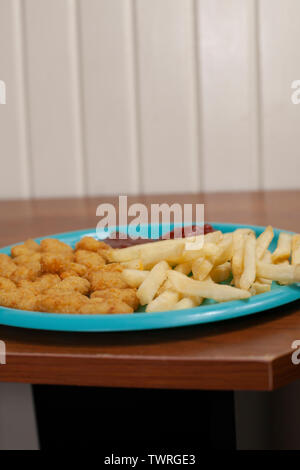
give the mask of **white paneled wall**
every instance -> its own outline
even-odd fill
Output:
[[[300,188],[300,147],[299,143],[300,105],[291,104],[292,82],[300,79],[300,0],[0,0],[0,80],[6,81],[7,101],[5,105],[0,104],[0,198],[64,196],[122,193],[192,192],[200,190],[228,190],[270,188]]]

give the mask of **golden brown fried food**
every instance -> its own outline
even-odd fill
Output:
[[[0,253],[0,305],[7,307],[28,310],[38,310],[44,312],[90,314],[97,314],[132,313],[139,305],[135,289],[129,288],[121,275],[123,268],[118,262],[107,265],[105,255],[112,248],[106,244],[89,237],[85,237],[77,244],[75,254],[71,247],[55,239],[44,239],[39,246],[33,239],[13,248],[11,252],[14,258]],[[91,298],[87,297],[92,290],[96,291]]]
[[[43,252],[49,252],[57,254],[64,254],[65,256],[69,256],[72,261],[73,257],[73,252],[72,248],[68,245],[56,239],[52,238],[47,238],[49,239],[43,239],[40,244],[41,250]]]
[[[13,273],[16,269],[16,266],[12,259],[7,255],[5,254],[0,254],[0,276],[10,278]]]
[[[40,251],[40,245],[30,238],[29,240],[28,240],[22,244],[14,246],[11,250],[11,255],[13,258],[18,257],[24,255],[28,256],[32,254],[32,253],[36,253]]]
[[[41,253],[33,252],[32,252],[28,254],[24,254],[16,256],[13,260],[16,265],[26,265],[30,264],[34,262],[40,262],[41,260]]]
[[[116,288],[123,289],[129,287],[126,281],[122,277],[122,273],[118,272],[102,270],[96,270],[89,273],[88,278],[91,284],[91,290],[94,291],[111,288]]]
[[[61,282],[61,280],[59,276],[55,274],[43,274],[42,276],[33,281],[22,280],[17,283],[18,287],[29,289],[33,292],[37,294],[43,293],[54,287]]]
[[[10,291],[11,290],[15,290],[17,288],[14,282],[13,283],[10,279],[0,276],[0,290]]]
[[[86,274],[85,276],[90,282],[92,275],[96,272],[103,271],[108,272],[123,273],[121,272],[125,269],[124,268],[120,263],[110,263],[112,264],[108,264],[101,266],[97,266],[89,269]]]
[[[68,254],[66,255],[63,253],[58,253],[58,254],[50,252],[47,252],[42,254],[41,263],[42,268],[42,272],[46,273],[59,274],[64,271],[68,270],[69,263],[70,263]]]
[[[28,289],[20,288],[9,290],[8,291],[0,290],[0,305],[5,307],[18,309],[25,310],[36,310],[37,300],[37,296],[33,292]]]
[[[90,289],[90,285],[89,281],[78,276],[73,276],[65,279],[56,285],[51,289],[51,292],[64,290],[65,291],[72,291],[87,295],[89,293]]]
[[[33,262],[29,264],[17,266],[16,270],[11,274],[10,278],[13,282],[17,283],[23,280],[33,281],[37,279],[37,278],[41,273],[41,264],[38,262]]]
[[[105,265],[106,262],[104,258],[97,253],[91,251],[83,250],[77,250],[75,254],[75,261],[80,264],[84,265],[89,269]]]
[[[122,289],[114,288],[108,288],[110,289],[100,290],[96,291],[91,294],[91,298],[99,298],[105,300],[115,300],[115,301],[119,300],[124,302],[135,310],[139,307],[139,301],[136,294],[136,289],[132,288],[126,288]]]
[[[80,313],[85,314],[120,314],[133,313],[133,309],[126,303],[119,300],[107,299],[93,298],[87,300],[87,302],[82,304],[80,308]]]
[[[75,263],[69,263],[63,268],[66,269],[62,272],[60,274],[61,279],[64,279],[71,276],[78,276],[82,277],[85,276],[88,270],[86,266],[81,264]]]
[[[110,246],[103,242],[97,240],[92,237],[86,236],[85,235],[76,245],[75,251],[76,250],[83,250],[95,252],[97,253],[99,251],[106,250],[110,249]]]
[[[71,292],[62,291],[58,292],[39,295],[36,306],[36,309],[42,312],[57,313],[81,313],[81,309],[83,306],[89,299],[85,296],[77,292]]]

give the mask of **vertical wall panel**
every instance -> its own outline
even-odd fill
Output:
[[[139,94],[143,190],[147,192],[194,191],[200,188],[200,181],[198,167],[198,152],[197,95],[195,91],[195,65],[193,4],[192,0],[136,0],[136,10],[138,59]]]
[[[204,190],[223,190],[254,189],[258,187],[259,181],[259,150],[257,113],[257,108],[255,28],[255,0],[197,0],[197,7],[199,35],[199,64],[201,77],[202,129],[202,141],[204,180]]]
[[[22,54],[22,20],[19,0],[0,0],[0,80],[4,81],[6,85],[6,104],[0,104],[0,160],[1,164],[0,179],[0,198],[10,198],[29,197],[28,159],[25,124],[26,117],[24,107],[25,102]]]
[[[299,188],[300,160],[300,142],[299,138],[300,120],[300,105],[292,104],[291,95],[295,90],[290,89],[292,82],[300,79],[300,0],[260,0],[259,4],[260,42],[261,52],[262,110],[263,151],[264,186],[268,189],[279,188]]]
[[[81,24],[81,52],[83,72],[84,96],[84,120],[86,160],[88,180],[88,194],[108,194],[126,192],[136,193],[139,187],[138,174],[138,140],[136,124],[136,114],[133,33],[131,0],[80,0]]]
[[[33,190],[35,196],[65,196],[83,193],[83,178],[80,143],[76,100],[80,99],[79,93],[77,89],[77,71],[74,62],[74,49],[77,45],[74,35],[74,9],[76,4],[74,0],[24,0],[25,18],[26,52],[28,79],[28,92],[31,154],[33,171]]]

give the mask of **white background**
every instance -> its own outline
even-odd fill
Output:
[[[5,81],[7,88],[7,105],[0,105],[0,198],[41,197],[126,193],[194,192],[198,190],[300,189],[300,140],[299,136],[300,106],[291,103],[292,82],[300,78],[300,0],[0,0],[0,79]]]

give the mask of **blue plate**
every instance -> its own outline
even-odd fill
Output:
[[[232,301],[225,303],[216,303],[207,300],[201,306],[189,309],[174,311],[166,311],[159,313],[144,313],[105,315],[101,314],[97,315],[62,314],[35,312],[0,307],[0,324],[4,325],[46,330],[84,332],[126,331],[168,328],[220,321],[248,315],[276,307],[300,299],[300,286],[296,284],[288,286],[280,286],[273,282],[272,291],[243,300]],[[95,230],[83,230],[65,233],[50,236],[69,244],[74,247],[75,243],[84,236],[88,235],[96,237]],[[163,225],[150,225],[142,229],[147,231],[149,237],[155,238],[168,231],[171,227]],[[218,223],[212,223],[215,229],[225,232],[230,232],[240,227],[246,227],[245,225]],[[131,234],[130,226],[109,229],[109,233],[117,230]],[[283,230],[274,229],[275,236],[270,248],[275,249],[279,233]],[[253,226],[246,226],[253,229],[258,236],[263,231],[265,227]],[[11,245],[0,250],[1,253],[10,254]],[[103,231],[101,238],[105,239],[108,235],[108,231]],[[35,241],[43,240],[40,238]]]

